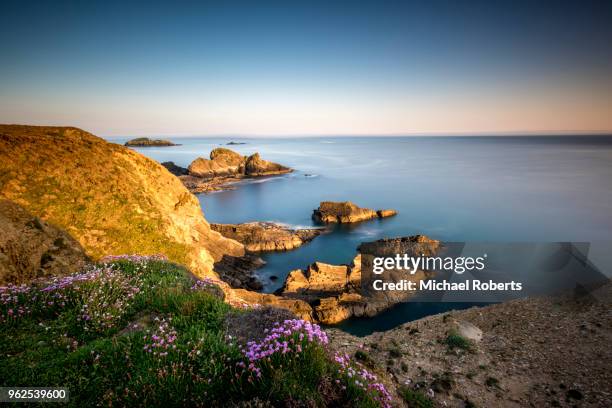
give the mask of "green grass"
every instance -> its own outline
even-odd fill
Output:
[[[95,279],[73,283],[59,290],[45,292],[40,285],[26,294],[17,294],[18,301],[7,300],[5,290],[0,307],[0,386],[49,386],[68,387],[70,392],[69,406],[113,405],[126,406],[226,406],[256,399],[277,406],[349,406],[374,407],[382,405],[380,392],[359,386],[337,363],[323,344],[304,341],[302,353],[274,354],[271,358],[257,363],[262,377],[257,377],[239,365],[249,363],[239,345],[231,340],[225,330],[227,314],[243,314],[256,312],[233,309],[220,299],[218,288],[211,286],[193,289],[194,282],[182,267],[162,261],[131,262],[122,261],[111,264],[111,273]],[[169,348],[151,348],[154,336],[165,338]],[[17,305],[30,308],[21,317],[15,318]],[[295,345],[300,341],[294,333]]]
[[[421,392],[412,389],[407,387],[402,387],[404,388],[400,388],[399,392],[403,400],[407,403],[408,407],[413,408],[434,408],[434,402],[428,397]]]

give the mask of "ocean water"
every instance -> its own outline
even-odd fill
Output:
[[[612,136],[544,136],[539,137],[382,137],[268,138],[188,138],[168,137],[182,146],[138,148],[139,152],[160,162],[171,161],[185,167],[198,156],[208,157],[210,150],[233,140],[247,143],[243,145],[225,146],[244,154],[260,153],[264,159],[278,162],[296,169],[292,174],[243,182],[234,190],[198,195],[208,222],[235,223],[251,221],[274,221],[296,226],[314,226],[311,215],[321,200],[351,201],[362,207],[397,209],[399,216],[347,226],[338,226],[295,251],[264,254],[267,265],[258,272],[268,293],[278,289],[289,271],[304,267],[313,262],[350,263],[360,243],[381,238],[424,234],[443,241],[527,242],[570,241],[612,241]],[[406,321],[450,309],[467,307],[471,304],[419,303],[412,302],[399,306],[372,319],[352,319],[340,326],[357,335],[390,328]],[[129,138],[109,139],[120,144]]]

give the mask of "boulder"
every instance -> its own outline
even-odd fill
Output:
[[[313,239],[321,233],[322,229],[292,229],[275,223],[265,222],[250,222],[252,223],[234,224],[211,224],[211,228],[228,238],[234,239],[243,244],[250,251],[284,251],[294,249]]]
[[[398,213],[394,210],[380,210],[376,211],[368,208],[362,208],[349,201],[343,202],[336,202],[326,201],[320,203],[319,207],[313,211],[313,217],[317,222],[328,223],[351,223],[363,221],[375,218],[380,218],[392,216]]]

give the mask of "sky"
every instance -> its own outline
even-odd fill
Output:
[[[470,134],[612,132],[612,1],[537,1],[527,2],[413,1],[187,2],[5,1],[0,2],[0,123],[77,126],[101,136],[154,135],[231,135],[260,136]]]

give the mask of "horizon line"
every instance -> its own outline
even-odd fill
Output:
[[[158,133],[114,135],[100,135],[100,137],[111,139],[120,139],[129,137],[170,138],[227,138],[246,139],[269,138],[287,139],[288,138],[323,138],[327,137],[332,138],[355,137],[378,137],[382,138],[399,137],[518,137],[535,137],[576,136],[612,136],[612,130],[606,131],[523,131],[501,132],[416,132],[413,133],[359,134],[340,133],[336,134],[289,134],[285,135],[275,134],[273,135],[260,133],[254,134],[225,133],[211,134],[181,134],[173,135],[169,133]]]

